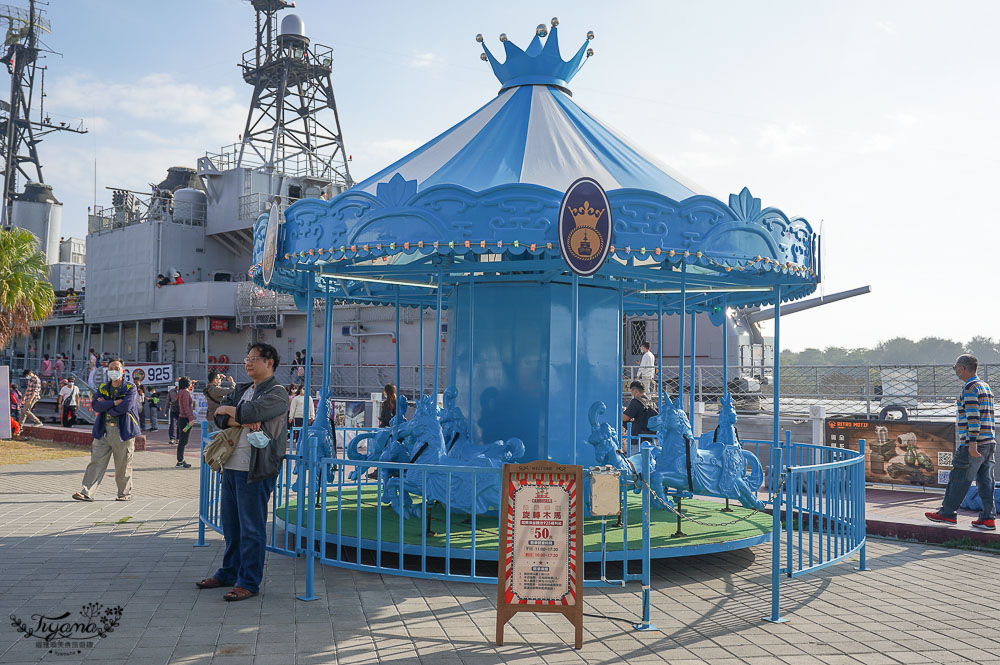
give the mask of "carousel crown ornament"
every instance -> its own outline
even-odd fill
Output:
[[[502,64],[486,46],[481,34],[476,36],[476,41],[483,44],[484,53],[480,57],[490,63],[496,76],[505,89],[521,85],[552,85],[565,88],[582,66],[585,58],[593,54],[593,50],[588,48],[590,40],[594,39],[594,31],[588,31],[585,42],[568,61],[564,61],[560,54],[558,42],[558,19],[553,18],[549,29],[542,23],[536,28],[534,37],[527,48],[523,50],[508,39],[506,33],[500,34],[500,40],[504,47],[506,58]]]

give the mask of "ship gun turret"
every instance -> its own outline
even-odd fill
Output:
[[[867,285],[862,287],[825,295],[797,302],[782,305],[780,311],[782,316],[810,309],[860,295],[871,293],[871,286]],[[749,323],[758,323],[762,321],[773,319],[775,315],[775,307],[764,309],[748,313],[744,316]]]

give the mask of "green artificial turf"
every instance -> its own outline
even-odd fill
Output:
[[[686,516],[711,525],[707,526],[686,519],[682,521],[683,537],[670,537],[676,530],[676,515],[665,510],[651,510],[651,547],[658,548],[705,545],[760,536],[771,532],[771,515],[734,505],[731,513],[721,513],[722,503],[697,499],[682,500],[682,510]],[[399,539],[399,516],[387,505],[379,506],[375,486],[366,486],[361,488],[360,529],[362,539],[375,541],[381,520],[381,539],[383,543],[397,543]],[[358,532],[358,512],[357,491],[356,487],[345,487],[343,491],[341,521],[344,537],[355,538]],[[476,551],[496,550],[498,546],[497,518],[478,515],[476,519]],[[450,544],[452,548],[467,549],[471,547],[471,526],[468,515],[453,511],[451,517]],[[640,549],[642,542],[641,519],[641,496],[629,493],[628,540],[630,549]],[[439,504],[432,509],[432,528],[436,535],[426,537],[427,547],[445,547],[446,515],[444,507]],[[601,551],[601,518],[589,518],[584,521],[584,551]],[[424,531],[421,512],[418,516],[403,520],[403,542],[407,545],[421,545]],[[615,518],[607,518],[607,551],[622,551],[624,540],[621,528],[614,528]],[[337,490],[328,492],[326,533],[337,534]],[[281,505],[276,511],[278,518],[294,524],[296,520],[296,504],[293,500],[287,507]],[[316,520],[317,529],[321,528],[321,514],[317,509]],[[419,498],[414,498],[414,506],[420,509]]]

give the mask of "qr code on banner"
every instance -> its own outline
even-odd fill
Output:
[[[953,466],[953,460],[954,452],[949,452],[939,451],[937,464],[939,467],[944,466]]]
[[[949,481],[951,470],[938,470],[938,484],[943,485],[947,485]]]

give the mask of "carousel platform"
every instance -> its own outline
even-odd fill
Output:
[[[724,504],[712,500],[692,499],[682,501],[682,512],[688,518],[682,521],[683,536],[673,536],[676,530],[676,516],[664,510],[653,510],[651,524],[651,558],[665,558],[713,553],[741,549],[770,541],[772,519],[768,513],[734,506],[732,513],[720,512]],[[328,545],[337,545],[339,530],[341,546],[392,552],[399,552],[400,530],[399,517],[389,506],[378,504],[376,487],[362,487],[359,512],[356,487],[344,487],[341,499],[339,521],[337,490],[332,490],[327,494],[325,536]],[[473,550],[471,522],[468,515],[456,512],[451,514],[450,536],[446,544],[446,510],[438,504],[431,512],[431,528],[435,535],[425,535],[422,515],[403,520],[402,537],[404,554],[421,555],[425,542],[427,556],[445,557],[450,548],[451,558],[471,558]],[[608,518],[606,529],[606,561],[625,559],[623,547],[627,537],[630,559],[640,556],[642,543],[641,516],[641,496],[629,494],[627,527],[614,527],[615,518]],[[474,556],[480,560],[496,560],[498,544],[498,518],[479,515],[476,519]],[[601,561],[601,518],[589,518],[584,521],[584,541],[585,561]],[[298,532],[295,501],[276,510],[278,522],[292,533]],[[323,530],[321,513],[317,510],[316,521],[317,532]],[[414,506],[421,510],[420,500],[415,500]]]

